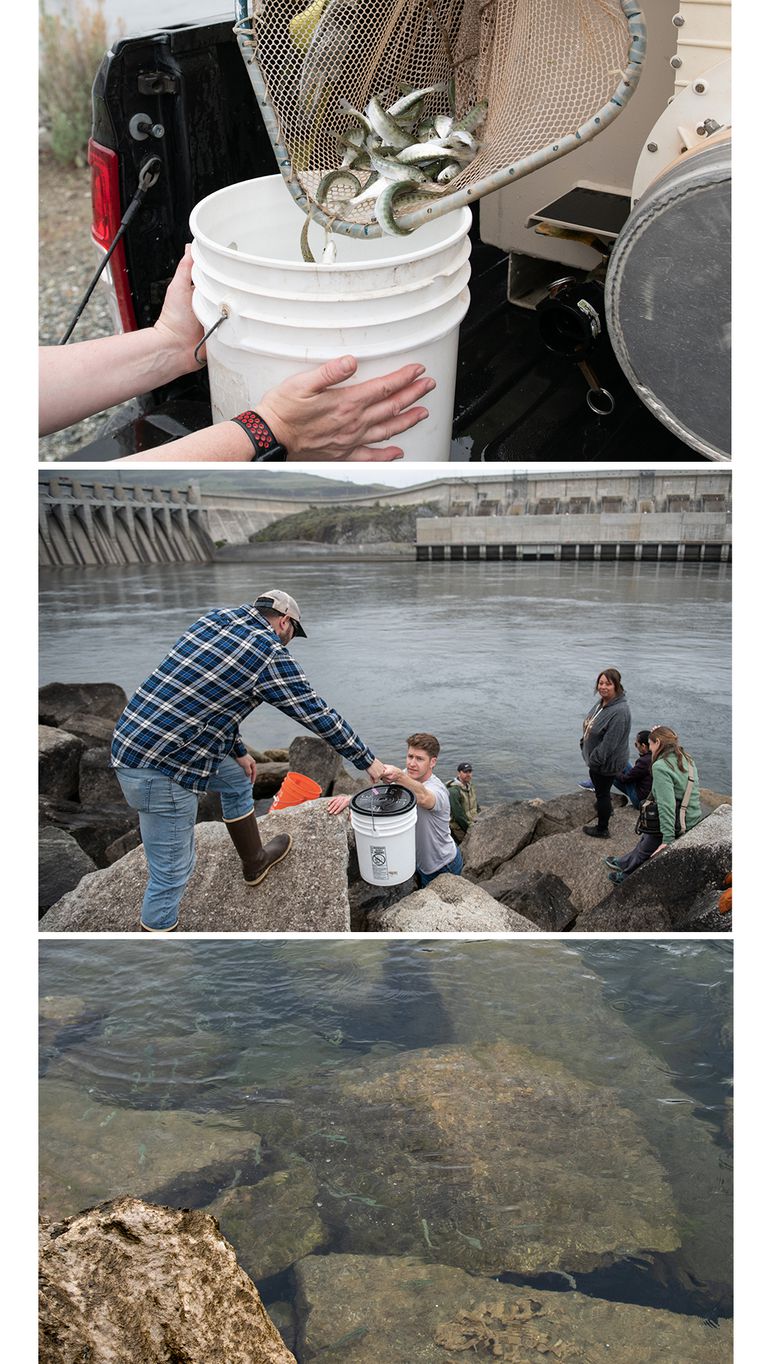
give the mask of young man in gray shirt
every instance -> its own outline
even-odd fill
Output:
[[[444,873],[460,875],[463,865],[463,858],[450,832],[450,799],[446,785],[433,773],[441,747],[435,736],[427,733],[415,733],[408,738],[405,771],[389,764],[384,766],[380,779],[389,783],[397,782],[414,793],[417,804],[416,844],[416,878],[420,887],[425,886],[437,876]]]

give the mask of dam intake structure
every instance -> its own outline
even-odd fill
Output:
[[[198,484],[190,483],[186,489],[102,482],[98,480],[54,477],[41,483],[39,502],[39,561],[42,568],[208,562],[215,554],[215,545],[209,533],[207,511],[203,508]]]

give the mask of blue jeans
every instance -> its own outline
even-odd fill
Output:
[[[640,807],[641,801],[638,795],[636,784],[632,782],[627,782],[621,777],[615,777],[612,784],[618,790],[626,795],[632,806],[637,809]]]
[[[444,874],[450,874],[459,876],[463,868],[464,863],[460,849],[457,849],[455,858],[447,865],[433,872],[429,873],[417,869],[416,874],[419,888],[422,888],[438,876]]]
[[[178,920],[178,907],[185,887],[195,865],[194,832],[198,802],[196,793],[151,768],[130,768],[122,766],[114,768],[128,804],[139,812],[140,829],[149,872],[149,879],[142,904],[141,923],[152,931],[173,929]],[[224,818],[231,820],[245,816],[253,810],[252,786],[244,770],[233,758],[227,756],[208,783],[208,790],[220,792]]]

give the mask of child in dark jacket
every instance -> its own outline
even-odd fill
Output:
[[[639,808],[642,802],[650,793],[652,786],[652,757],[649,745],[649,737],[650,731],[645,729],[638,732],[635,739],[634,745],[639,755],[633,766],[627,766],[621,775],[613,779],[613,786],[626,795],[634,808]]]

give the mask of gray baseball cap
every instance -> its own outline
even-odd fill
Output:
[[[283,615],[288,615],[292,620],[294,627],[294,635],[298,637],[306,637],[306,633],[300,622],[300,610],[294,598],[282,590],[268,590],[260,594],[255,603],[256,607],[265,607],[276,611]]]

